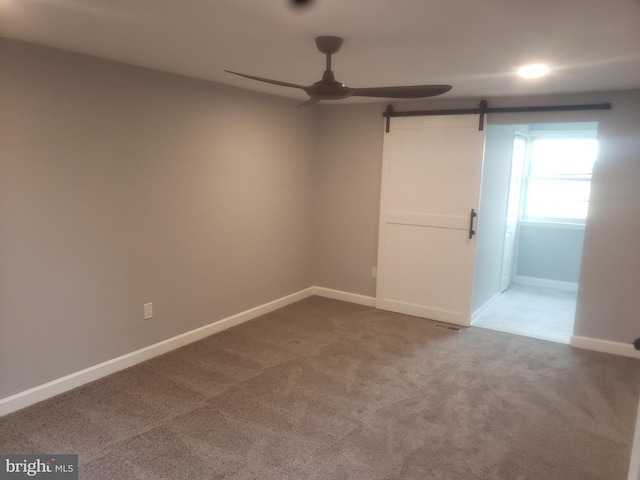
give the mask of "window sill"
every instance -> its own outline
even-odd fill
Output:
[[[577,223],[554,221],[540,221],[524,220],[520,220],[519,224],[523,226],[543,227],[548,228],[557,228],[575,230],[585,230],[585,223]]]

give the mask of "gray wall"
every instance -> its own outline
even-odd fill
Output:
[[[516,272],[517,276],[531,277],[559,281],[575,283],[579,283],[580,265],[583,251],[584,229],[578,228],[540,225],[521,223],[519,228]]]
[[[313,167],[316,116],[313,109],[294,109],[296,102],[23,43],[1,40],[0,53],[0,399],[302,289],[312,285],[311,240]],[[155,318],[144,322],[142,306],[153,301]]]
[[[600,98],[610,98],[613,103],[613,111],[603,116],[598,128],[599,156],[594,168],[587,225],[585,231],[583,256],[577,310],[576,335],[617,341],[630,342],[640,336],[640,240],[640,215],[637,208],[640,203],[640,91],[600,96]]]
[[[631,91],[539,96],[533,97],[489,99],[489,106],[556,105],[582,103],[612,102],[614,109],[607,111],[501,114],[489,115],[490,124],[520,124],[599,121],[600,154],[593,176],[589,216],[585,231],[584,249],[575,330],[576,335],[627,343],[640,336],[640,297],[637,293],[640,277],[640,216],[637,211],[640,197],[640,90]],[[341,192],[353,187],[354,196],[343,195],[340,208],[332,208],[330,216],[317,218],[316,231],[328,230],[333,235],[341,235],[344,244],[339,248],[318,243],[314,253],[324,259],[322,278],[318,277],[324,287],[339,288],[344,284],[342,272],[349,272],[349,284],[354,292],[375,296],[375,286],[363,266],[376,263],[376,250],[380,179],[372,174],[382,160],[381,115],[386,104],[373,105],[351,105],[338,108],[329,106],[323,107],[323,122],[339,122],[347,111],[352,128],[334,129],[324,148],[326,152],[348,149],[357,155],[361,146],[376,145],[376,150],[367,147],[367,159],[361,158],[361,176],[351,172],[352,186],[340,185]],[[431,108],[460,108],[478,105],[480,99],[456,99],[438,98],[423,101],[393,102],[396,110],[415,110]],[[322,158],[326,168],[324,178],[339,177],[350,157],[340,156],[333,159]],[[327,185],[317,193],[319,201],[324,202],[332,193]],[[358,233],[350,231],[354,210],[359,214]],[[342,235],[339,227],[349,225]]]
[[[474,276],[474,286],[472,302],[472,313],[478,309],[500,291],[505,233],[505,225],[510,181],[510,177],[513,143],[516,126],[510,125],[489,125],[486,130],[480,206],[477,222],[476,253]]]
[[[377,244],[382,165],[381,160],[384,126],[380,105],[336,105],[319,107],[320,125],[318,141],[319,155],[315,175],[315,218],[313,234],[314,279],[315,285],[371,296],[375,289],[375,281],[371,275],[371,268],[377,264]]]

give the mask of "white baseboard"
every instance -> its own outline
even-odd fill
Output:
[[[538,287],[549,288],[574,292],[578,292],[578,283],[553,280],[546,279],[533,277],[521,276],[513,276],[513,283],[523,285]]]
[[[313,294],[316,295],[333,299],[341,300],[366,306],[375,306],[375,298],[363,295],[357,294],[316,286],[317,287],[313,287]]]
[[[363,295],[314,286],[286,296],[182,334],[63,377],[0,400],[0,416],[5,415],[129,367],[137,364],[214,334],[314,295],[345,301],[367,306],[375,306],[375,298]],[[586,337],[572,336],[570,346],[640,359],[640,352],[635,350],[632,345]],[[476,313],[492,302],[497,301],[498,294],[483,305]]]
[[[315,286],[309,288],[250,309],[204,326],[99,364],[8,397],[0,399],[0,417],[67,391],[137,364],[232,327],[296,302],[315,294]]]
[[[501,292],[498,292],[472,313],[471,320],[471,325],[477,320],[493,306],[501,296]]]
[[[640,351],[635,350],[632,344],[628,344],[588,337],[585,337],[573,335],[570,341],[570,346],[599,352],[640,359]]]

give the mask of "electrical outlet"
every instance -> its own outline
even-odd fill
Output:
[[[376,279],[377,277],[377,267],[372,267],[372,278]]]
[[[148,303],[144,304],[144,319],[147,320],[152,318],[153,316],[153,304],[151,303]]]

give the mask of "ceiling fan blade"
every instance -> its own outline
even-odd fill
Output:
[[[302,89],[306,91],[307,86],[299,85],[291,83],[275,80],[254,76],[240,73],[226,70],[223,71],[233,74],[250,79],[272,84],[277,85],[296,88]]]
[[[337,81],[331,68],[331,56],[339,51],[343,41],[342,37],[330,36],[321,36],[316,38],[316,44],[319,50],[326,55],[326,67],[321,80],[307,86],[260,77],[227,70],[223,71],[245,78],[275,85],[302,89],[310,98],[297,107],[316,104],[322,100],[341,100],[351,96],[408,99],[431,97],[443,94],[452,89],[452,85],[421,85],[363,88],[350,88]]]
[[[308,99],[308,100],[298,105],[297,106],[296,108],[313,105],[318,103],[318,102],[322,100],[322,98],[317,96],[315,96]]]
[[[443,94],[451,90],[452,85],[417,85],[413,86],[400,86],[384,87],[362,88],[355,88],[351,94],[353,96],[375,97],[392,98],[419,98],[435,96]]]

